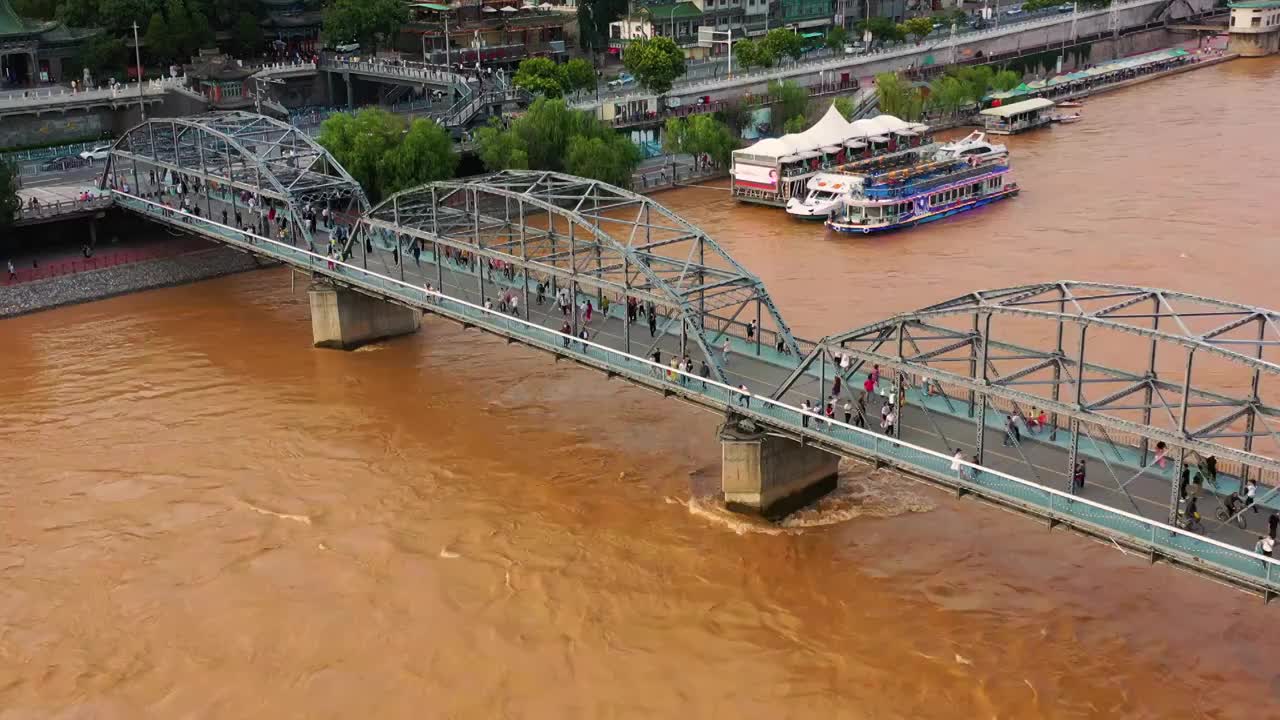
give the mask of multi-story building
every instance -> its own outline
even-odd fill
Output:
[[[719,31],[730,31],[737,37],[744,37],[744,27],[748,21],[748,7],[754,10],[757,4],[767,7],[768,0],[695,0],[675,3],[646,0],[632,0],[628,15],[610,25],[610,46],[619,51],[629,42],[636,39],[654,37],[670,37],[683,47],[691,58],[706,56],[710,51],[697,45],[699,27],[709,27]]]
[[[801,31],[828,27],[832,25],[834,15],[833,0],[780,0],[780,15],[781,25]]]

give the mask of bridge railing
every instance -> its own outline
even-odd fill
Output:
[[[625,377],[635,383],[698,399],[703,404],[733,412],[806,437],[807,441],[836,453],[878,460],[937,482],[962,489],[1104,537],[1208,571],[1268,593],[1280,592],[1280,561],[1194,533],[890,437],[840,422],[747,391],[648,361],[591,341],[576,338],[522,319],[365,269],[359,266],[160,205],[154,202],[116,191],[119,204],[171,224],[176,221],[252,252],[265,254],[404,305],[421,308],[506,335]]]
[[[19,221],[40,219],[97,209],[104,209],[112,205],[113,199],[108,195],[101,195],[81,200],[67,200],[50,203],[43,203],[37,206],[22,206],[15,214],[15,219]]]
[[[61,87],[28,91],[21,95],[13,94],[0,98],[0,110],[42,105],[112,100],[126,102],[138,99],[139,89],[136,84],[119,85],[114,88],[81,90],[73,91]],[[186,76],[145,81],[141,92],[144,97],[162,95],[175,87],[185,86]]]

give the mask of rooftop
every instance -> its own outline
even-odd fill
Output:
[[[1228,4],[1231,9],[1261,9],[1280,8],[1280,0],[1247,0],[1243,2],[1230,2]]]
[[[1022,113],[1046,109],[1055,105],[1053,101],[1042,98],[1036,98],[982,110],[980,114],[985,116],[1004,117],[1008,117]]]

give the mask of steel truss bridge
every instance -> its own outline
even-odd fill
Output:
[[[1252,552],[1280,489],[1280,410],[1275,403],[1280,317],[1273,311],[1171,291],[1096,283],[1056,282],[976,292],[816,341],[795,338],[763,284],[702,230],[645,196],[592,180],[542,171],[512,171],[429,184],[393,195],[371,208],[359,186],[324,149],[289,125],[247,113],[216,113],[178,120],[160,119],[139,124],[116,143],[101,180],[118,206],[159,223],[287,264],[327,283],[446,317],[626,380],[828,452],[873,461],[1049,520],[1231,581],[1269,597],[1280,592],[1280,563]],[[1247,480],[1257,481],[1258,512],[1214,513]],[[308,230],[307,207],[333,210],[348,235],[345,243],[323,226]],[[1005,430],[1009,412],[1034,417],[1046,413],[1045,427],[1012,438]],[[626,296],[653,309],[653,324],[627,321]],[[802,409],[802,402],[824,406],[840,377],[834,420]],[[893,397],[898,409],[891,436],[878,431],[880,410]],[[1195,498],[1205,527],[1184,529],[1178,515]],[[562,312],[554,300],[561,290],[594,313]],[[673,369],[667,362],[683,355],[692,359],[693,373]],[[173,190],[186,181],[190,208],[183,211]],[[1071,478],[1081,460],[1090,467],[1082,489]],[[870,395],[862,387],[874,367],[882,380]]]

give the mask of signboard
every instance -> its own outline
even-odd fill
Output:
[[[715,40],[715,30],[714,26],[698,26],[698,38],[697,42],[698,46],[706,48],[712,47]]]
[[[769,191],[776,191],[778,174],[776,168],[735,163],[733,167],[734,181],[736,185]]]

